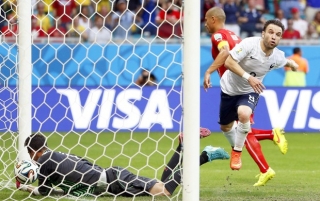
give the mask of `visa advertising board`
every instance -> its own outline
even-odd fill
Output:
[[[153,87],[137,88],[98,88],[92,87],[56,88],[44,87],[33,88],[33,94],[32,98],[33,108],[32,127],[33,131],[51,132],[54,131],[62,132],[77,131],[144,131],[148,130],[160,132],[164,131],[170,131],[179,132],[182,120],[182,107],[181,102],[182,98],[181,87],[161,87],[157,88]],[[288,132],[320,132],[320,88],[294,88],[270,87],[264,91],[260,98],[256,109],[254,118],[255,122],[254,127],[264,129],[268,129],[274,127],[282,127]],[[220,98],[220,87],[213,87],[207,93],[201,88],[201,115],[200,126],[209,128],[213,131],[220,132],[218,121]],[[1,100],[0,119],[0,131],[8,129],[15,131],[17,130],[17,116],[18,110],[15,90],[7,88],[0,91]]]

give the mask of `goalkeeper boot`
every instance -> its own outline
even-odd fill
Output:
[[[215,160],[222,159],[220,160],[228,159],[230,158],[229,154],[222,148],[218,147],[208,146],[206,146],[203,151],[204,152],[206,152],[208,157],[208,161],[211,162],[209,161]]]
[[[203,138],[208,137],[211,133],[211,131],[207,128],[201,128],[200,126],[200,139]],[[183,140],[183,133],[180,133],[179,136],[179,143],[182,144]]]
[[[266,171],[268,172],[262,173],[261,173],[258,175],[257,175],[259,178],[258,182],[257,182],[252,186],[263,186],[271,179],[275,176],[275,171],[269,167],[270,168]]]
[[[274,143],[278,146],[281,152],[281,153],[285,154],[287,153],[288,145],[287,141],[284,135],[284,133],[285,133],[283,129],[278,128],[274,128],[273,131],[274,136],[273,139]]]
[[[240,169],[242,165],[241,158],[241,153],[243,152],[239,152],[232,150],[231,154],[230,167],[233,170],[238,170]]]

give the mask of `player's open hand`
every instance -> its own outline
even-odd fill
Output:
[[[260,94],[261,93],[262,93],[265,88],[265,87],[260,80],[252,76],[250,76],[248,80],[249,83],[256,93]]]
[[[212,87],[210,80],[210,73],[207,73],[206,71],[204,78],[204,79],[203,85],[205,90],[206,92],[208,88]]]

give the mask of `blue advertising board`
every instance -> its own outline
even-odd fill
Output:
[[[182,81],[182,48],[181,44],[124,44],[119,45],[111,44],[104,47],[96,44],[86,44],[36,44],[32,46],[32,53],[33,75],[32,82],[33,86],[91,86],[132,86],[134,82],[139,76],[142,68],[147,69],[155,75],[160,86],[180,86]],[[18,59],[17,46],[3,43],[0,47],[0,86],[6,83],[10,85],[16,85],[16,67]],[[319,69],[320,58],[319,54],[320,50],[320,46],[301,46],[304,58],[308,59],[310,70],[307,74],[307,86],[320,86],[320,67]],[[213,60],[211,56],[211,44],[201,46],[201,65],[194,68],[200,68],[201,73],[200,86],[203,82],[203,77],[206,70],[211,64]],[[284,69],[270,71],[263,81],[266,86],[283,86],[284,74]],[[286,56],[291,56],[293,47],[291,46],[279,46],[280,49],[284,51]],[[211,79],[213,86],[219,86],[219,79],[217,73],[214,72]]]
[[[181,88],[160,87],[160,88],[151,87],[139,88],[104,88],[88,87],[84,88],[76,87],[69,88],[61,87],[56,88],[48,87],[41,87],[37,88],[33,88],[33,110],[32,127],[33,131],[37,131],[50,132],[55,131],[59,132],[80,131],[157,131],[179,131],[181,126],[182,119],[181,94]],[[273,127],[282,127],[288,132],[319,132],[320,128],[320,88],[275,88],[267,88],[262,94],[255,112],[255,123],[254,127],[264,129],[269,129]],[[201,119],[200,126],[209,128],[213,131],[220,131],[218,123],[218,119],[220,98],[220,88],[214,87],[207,92],[201,89]],[[17,111],[18,111],[13,89],[3,88],[0,92],[1,101],[0,118],[0,130],[9,129],[13,131],[17,131]]]

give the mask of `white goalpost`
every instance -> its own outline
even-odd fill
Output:
[[[164,196],[164,199],[190,201],[200,200],[199,142],[200,110],[200,2],[195,0],[141,0],[141,6],[131,5],[129,0],[71,0],[67,2],[63,0],[4,0],[1,12],[5,23],[0,27],[3,32],[0,45],[0,128],[0,170],[0,200],[38,200],[28,193],[16,189],[13,167],[17,161],[30,158],[24,145],[25,140],[31,133],[40,133],[47,137],[48,145],[51,150],[78,155],[101,167],[121,166],[137,175],[160,180],[163,171],[179,143],[179,134],[183,131],[183,147],[181,152],[183,156],[181,184],[174,192],[172,196]],[[39,199],[61,200],[78,198],[66,196],[58,197],[50,195]],[[108,200],[122,200],[121,196],[106,195]],[[94,196],[88,200],[101,199]],[[156,196],[149,198],[153,200],[157,200]],[[138,196],[132,200],[141,200]],[[69,11],[65,6],[71,6]],[[31,185],[37,186],[37,182]]]
[[[32,133],[32,123],[31,119],[32,115],[32,81],[31,83],[32,75],[32,62],[31,58],[32,54],[31,25],[31,17],[32,13],[31,0],[19,0],[17,5],[19,29],[18,30],[18,54],[19,52],[18,61],[18,124],[19,137],[18,146],[19,153],[18,160],[26,159],[30,159],[27,150],[24,146],[24,142],[27,137]]]
[[[184,140],[184,148],[183,152],[184,156],[183,167],[183,201],[192,201],[199,200],[199,184],[200,180],[199,169],[199,151],[200,147],[199,136],[195,135],[200,126],[200,89],[199,85],[200,81],[200,30],[194,27],[200,27],[200,22],[199,18],[200,14],[200,2],[195,0],[185,0],[184,5],[184,50],[183,64],[184,68],[183,96],[184,122],[184,131],[185,135]]]

